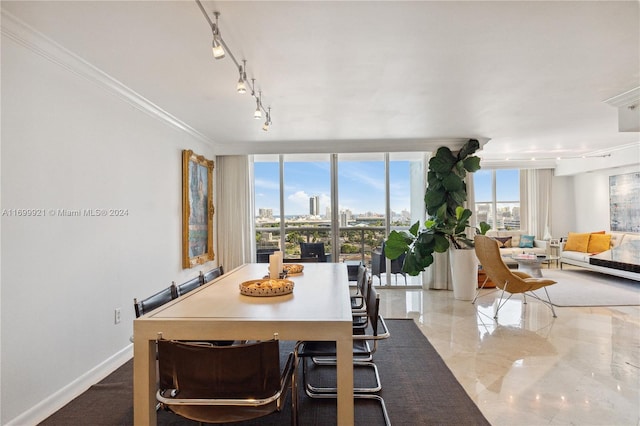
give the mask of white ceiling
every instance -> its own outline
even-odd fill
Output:
[[[252,117],[256,101],[235,91],[238,72],[230,58],[214,60],[211,53],[211,31],[195,1],[2,1],[2,8],[119,81],[212,140],[220,153],[414,151],[430,141],[475,138],[488,141],[482,154],[485,159],[577,156],[639,142],[638,132],[619,133],[617,110],[603,101],[640,86],[640,15],[638,2],[450,1],[256,1],[202,1],[207,12],[220,11],[221,35],[237,59],[247,59],[248,78],[256,78],[265,106],[271,106],[273,122],[270,132],[262,132],[261,123]]]

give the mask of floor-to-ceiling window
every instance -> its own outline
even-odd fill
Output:
[[[518,169],[509,169],[487,170],[482,169],[474,173],[475,205],[475,213],[477,222],[485,221],[491,225],[493,229],[503,230],[506,229],[520,229],[520,182]]]
[[[386,170],[384,153],[372,154],[339,154],[337,166],[338,188],[340,256],[341,260],[359,260],[370,266],[371,258],[371,251],[375,248],[380,246],[386,235],[387,212],[386,203]]]
[[[279,155],[261,155],[258,160],[254,161],[254,186],[255,218],[257,261],[262,262],[268,261],[268,255],[280,247],[281,200],[280,167]]]
[[[326,154],[317,154],[315,155],[284,155],[283,160],[283,169],[284,185],[283,189],[284,211],[284,254],[286,258],[301,257],[301,243],[323,243],[325,252],[330,256],[332,249],[331,192],[331,175],[330,156]]]
[[[385,237],[391,229],[407,229],[417,220],[424,221],[424,153],[370,153],[366,154],[322,154],[260,155],[254,156],[256,239],[258,261],[267,261],[270,253],[277,249],[285,251],[285,257],[295,258],[300,256],[300,242],[321,242],[325,244],[325,250],[333,261],[359,260],[370,268],[372,251],[380,248]]]

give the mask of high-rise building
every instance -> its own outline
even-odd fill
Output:
[[[259,217],[263,219],[272,219],[273,217],[273,210],[268,208],[260,208],[259,211]]]
[[[319,214],[319,196],[314,196],[309,198],[309,214],[312,216],[318,216]]]

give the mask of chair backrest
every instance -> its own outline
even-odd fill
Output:
[[[311,258],[313,257],[318,258],[318,262],[326,262],[326,256],[325,252],[324,243],[310,243],[300,242],[301,254],[301,258]]]
[[[365,302],[368,296],[370,284],[371,284],[370,277],[365,266],[363,265],[359,265],[358,269],[356,285],[360,294],[364,298]]]
[[[177,286],[178,296],[184,295],[200,286],[204,283],[202,273],[197,276]]]
[[[220,266],[218,267],[213,269],[203,274],[203,284],[207,283],[220,276],[223,274],[223,268],[224,267]]]
[[[136,317],[137,318],[171,301],[178,297],[178,291],[174,282],[170,286],[140,301],[134,298],[134,306]]]
[[[301,258],[287,258],[283,259],[284,264],[285,263],[316,263],[320,260],[316,257],[303,257]]]
[[[256,251],[256,262],[259,263],[269,263],[269,256],[275,252],[280,250],[277,248],[258,248]]]
[[[252,400],[255,406],[258,399],[269,404],[273,403],[272,398],[281,398],[281,379],[279,342],[275,340],[229,346],[215,346],[158,339],[159,394],[177,398],[184,401],[172,403],[161,400],[174,412],[184,417],[203,422],[216,423],[244,420],[259,417],[269,413],[263,408],[249,405],[245,400]],[[206,399],[210,405],[191,405],[184,399]]]
[[[370,286],[366,300],[366,305],[367,315],[370,328],[371,327],[373,336],[378,336],[379,306],[379,296],[377,292],[373,286]]]
[[[476,235],[474,239],[476,256],[488,276],[496,285],[499,289],[505,289],[505,285],[508,283],[507,291],[514,293],[526,291],[530,286],[525,283],[522,278],[512,273],[503,260],[497,242],[491,238],[484,235]]]

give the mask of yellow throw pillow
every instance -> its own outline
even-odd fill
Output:
[[[568,251],[587,252],[590,237],[590,233],[575,233],[569,232],[567,242],[563,250]]]
[[[610,246],[611,236],[610,234],[591,234],[588,244],[587,252],[595,254],[600,253],[604,251],[609,250]]]

